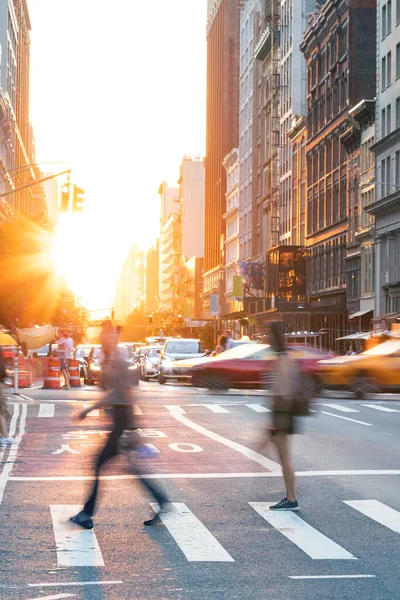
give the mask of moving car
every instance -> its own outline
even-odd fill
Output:
[[[89,385],[97,384],[101,382],[103,367],[103,361],[104,357],[101,345],[95,345],[90,352],[88,360],[87,377],[85,383]],[[125,361],[129,364],[129,368],[132,372],[132,375],[137,375],[138,368],[135,362],[131,357],[130,349],[123,344],[118,344],[119,349],[122,350]],[[135,376],[133,376],[131,381],[135,381]]]
[[[199,358],[205,355],[205,351],[201,342],[199,339],[173,338],[166,341],[162,350],[158,350],[159,356],[158,373],[158,382],[163,385],[169,380],[187,380],[187,375],[180,369],[176,369],[175,366],[176,361],[192,358]]]
[[[268,388],[269,374],[273,375],[274,370],[275,356],[270,346],[265,344],[247,344],[230,349],[212,358],[200,362],[192,366],[192,382],[193,386],[219,390],[226,390],[230,388],[241,389],[257,389]],[[325,353],[311,347],[291,345],[287,349],[299,362],[303,372],[309,379],[310,387],[314,388],[314,374],[318,361],[326,357]]]
[[[140,365],[140,375],[142,380],[147,381],[152,378],[158,377],[158,369],[159,357],[158,350],[162,350],[162,346],[153,346],[148,348],[146,352]]]
[[[319,384],[322,388],[351,390],[357,398],[362,398],[368,393],[374,393],[386,390],[400,390],[400,339],[383,342],[357,355],[342,356],[320,361],[317,374]]]

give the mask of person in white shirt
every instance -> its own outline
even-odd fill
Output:
[[[64,388],[69,389],[70,387],[70,383],[69,366],[72,355],[74,343],[68,331],[61,331],[61,336],[58,340],[58,351],[60,359],[60,371],[64,378]]]

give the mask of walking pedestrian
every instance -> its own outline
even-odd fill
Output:
[[[111,405],[113,422],[112,430],[104,448],[98,457],[95,468],[95,482],[82,511],[69,519],[73,522],[86,529],[93,529],[93,517],[96,507],[100,472],[104,464],[117,456],[120,450],[120,437],[125,430],[133,431],[135,429],[133,421],[133,403],[137,392],[132,391],[132,383],[136,389],[138,385],[138,377],[132,382],[132,374],[121,350],[117,348],[111,363],[111,369],[109,375],[109,384],[112,390],[103,396],[99,401],[80,412],[77,418],[81,420],[92,410]],[[152,494],[159,506],[161,511],[168,502],[167,498],[157,486],[144,478],[139,478],[146,489]],[[161,522],[158,512],[155,517],[144,522],[145,525],[155,525]],[[140,475],[137,466],[135,471]],[[136,466],[131,465],[134,471]]]
[[[6,368],[4,354],[2,347],[0,347],[0,444],[11,444],[16,443],[16,440],[12,437],[8,435],[7,426],[7,421],[10,417],[7,407],[6,400],[3,389],[3,382],[5,378],[6,374]]]
[[[295,476],[290,453],[290,437],[295,431],[295,419],[293,414],[294,398],[297,390],[295,386],[299,384],[300,378],[296,376],[298,365],[288,352],[285,346],[279,323],[274,322],[269,325],[268,334],[268,342],[275,355],[276,363],[275,375],[273,379],[272,391],[273,401],[272,410],[271,439],[276,448],[282,468],[286,491],[286,497],[276,504],[270,507],[271,510],[298,511],[299,505],[295,495]]]
[[[69,367],[72,356],[74,344],[73,340],[70,335],[68,331],[61,331],[61,336],[58,340],[58,354],[60,358],[60,371],[64,378],[64,384],[63,388],[68,389],[70,388],[70,382]]]

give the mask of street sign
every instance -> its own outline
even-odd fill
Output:
[[[242,276],[233,276],[233,298],[236,300],[242,300],[243,296],[243,283]]]
[[[219,314],[219,295],[217,294],[210,294],[210,316],[218,316]]]

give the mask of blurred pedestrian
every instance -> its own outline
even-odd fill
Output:
[[[100,472],[104,464],[120,453],[120,439],[123,431],[134,431],[133,414],[133,405],[138,387],[138,376],[132,382],[132,373],[129,369],[122,350],[117,349],[111,361],[110,383],[111,391],[104,395],[99,401],[80,412],[77,417],[81,421],[86,415],[95,409],[111,405],[113,409],[112,415],[113,421],[112,430],[104,448],[98,457],[95,468],[95,481],[91,492],[82,510],[69,520],[86,529],[91,529],[93,525],[93,517],[96,507]],[[156,485],[145,479],[139,478],[147,490],[152,494],[159,506],[161,511],[168,502],[167,497],[160,491]],[[156,525],[160,520],[158,512],[155,517],[143,523],[146,525]],[[137,467],[131,463],[131,470],[135,470],[139,474]]]
[[[3,382],[6,376],[6,367],[3,349],[0,346],[0,444],[11,444],[16,443],[16,440],[12,437],[8,435],[7,426],[7,421],[10,417],[7,407],[6,400],[4,393],[3,386]]]
[[[295,376],[298,367],[295,360],[290,356],[285,346],[279,323],[274,322],[269,324],[268,335],[268,342],[275,355],[276,365],[272,389],[273,402],[272,407],[272,414],[271,439],[276,448],[282,468],[286,491],[286,497],[276,504],[270,507],[271,510],[298,511],[299,505],[295,496],[295,479],[294,470],[291,462],[289,438],[295,431],[295,419],[293,413],[294,399],[296,392],[296,385],[299,385],[299,378]]]
[[[114,328],[111,319],[108,318],[103,321],[102,325],[102,329],[100,335],[100,340],[104,357],[104,362],[106,363],[113,358],[118,342],[118,332]]]
[[[224,335],[226,336],[225,351],[234,347],[234,344],[231,336],[231,332],[228,330],[224,332]]]
[[[64,384],[63,388],[68,389],[70,388],[70,380],[69,369],[70,361],[72,357],[74,344],[73,340],[68,331],[61,330],[61,336],[58,340],[58,353],[60,360],[60,371],[64,378]]]
[[[227,348],[228,339],[227,335],[223,333],[219,338],[219,339],[216,350],[217,354],[224,352]]]

